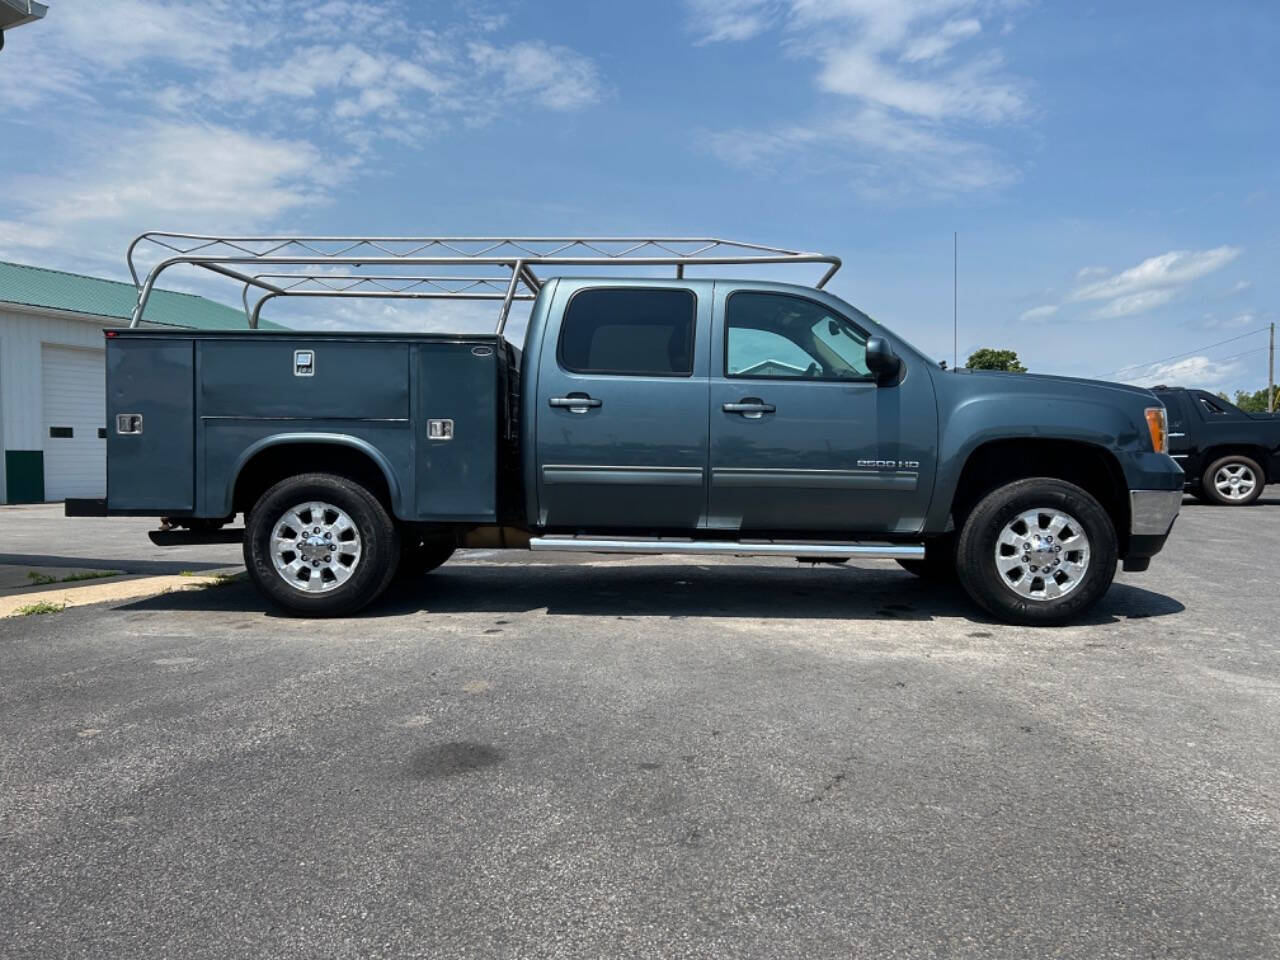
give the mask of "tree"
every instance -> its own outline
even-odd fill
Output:
[[[1245,412],[1258,413],[1267,413],[1268,395],[1268,389],[1265,387],[1255,392],[1237,391],[1234,400],[1235,405]],[[1280,388],[1276,392],[1280,397]]]
[[[980,348],[968,358],[966,366],[971,369],[994,370],[1022,373],[1027,372],[1027,368],[1021,364],[1015,351],[1011,350],[987,348]]]

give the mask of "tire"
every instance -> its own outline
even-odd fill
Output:
[[[953,535],[927,543],[924,560],[904,560],[900,559],[896,561],[904,570],[922,579],[932,583],[954,583],[957,579],[956,552],[956,541]]]
[[[1220,458],[1211,463],[1202,474],[1200,488],[1201,496],[1209,503],[1226,506],[1246,506],[1255,502],[1260,496],[1265,485],[1264,474],[1259,464],[1251,458],[1236,453]]]
[[[993,616],[1008,623],[1037,626],[1061,624],[1089,610],[1112,584],[1117,564],[1117,537],[1111,518],[1095,498],[1078,486],[1052,478],[1034,478],[1013,482],[988,494],[970,513],[963,526],[957,548],[957,568],[961,584],[974,601]]]
[[[396,572],[400,551],[399,531],[384,506],[362,486],[346,478],[320,472],[291,477],[274,485],[256,502],[247,519],[243,553],[250,579],[272,604],[292,614],[313,617],[331,617],[353,613],[373,601],[385,590]],[[320,578],[320,586],[312,587],[312,577]],[[297,549],[288,549],[290,540]]]
[[[452,542],[444,542],[416,537],[407,537],[403,542],[397,578],[404,580],[415,579],[433,571],[449,560],[458,547]]]

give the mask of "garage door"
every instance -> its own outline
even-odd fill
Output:
[[[44,345],[42,349],[42,401],[45,496],[47,500],[60,500],[69,497],[105,497],[105,364],[103,351],[66,348]]]

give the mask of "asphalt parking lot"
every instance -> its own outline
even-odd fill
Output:
[[[1272,957],[1280,955],[1280,606],[1273,544],[1280,535],[1280,487],[1249,510],[1186,505],[1169,547],[1145,574],[1124,574],[1087,623],[1040,631],[993,624],[952,590],[933,588],[882,562],[833,569],[779,561],[573,558],[471,552],[350,621],[309,622],[269,615],[247,583],[0,621],[0,955],[7,957]],[[44,531],[10,523],[8,563],[97,557],[130,563],[123,535],[48,521]],[[168,562],[143,541],[141,563],[234,564],[235,546]]]

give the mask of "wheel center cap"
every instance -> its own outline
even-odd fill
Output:
[[[1037,566],[1050,566],[1058,559],[1058,554],[1051,539],[1036,534],[1031,541],[1031,548],[1028,554],[1031,562]]]
[[[310,535],[298,541],[299,551],[303,559],[309,562],[320,560],[331,554],[332,543],[317,535]]]

